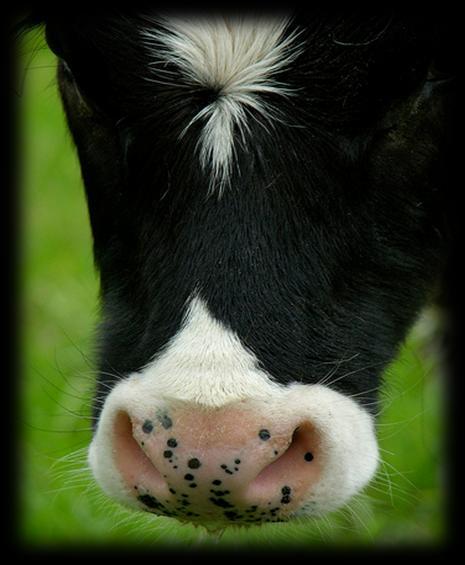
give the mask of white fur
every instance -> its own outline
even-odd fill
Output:
[[[179,69],[189,85],[212,89],[218,93],[217,98],[194,116],[186,128],[199,119],[205,120],[200,140],[200,161],[204,170],[211,170],[211,185],[216,184],[220,193],[230,174],[234,153],[234,132],[238,129],[242,142],[245,142],[250,110],[257,112],[266,121],[279,117],[279,111],[265,102],[261,94],[270,93],[286,96],[292,93],[291,88],[276,80],[276,74],[284,69],[299,53],[300,47],[296,41],[297,33],[283,36],[289,23],[289,17],[233,17],[225,18],[217,16],[208,18],[190,19],[180,17],[158,18],[154,27],[142,30],[145,42],[154,52],[154,56],[174,65]],[[154,65],[154,80],[172,80],[165,68]]]
[[[297,417],[311,421],[319,431],[321,442],[320,456],[325,459],[321,478],[306,500],[301,512],[307,514],[321,514],[341,506],[371,479],[377,466],[378,452],[372,417],[353,400],[324,386],[296,384],[287,387],[277,384],[263,371],[259,369],[255,356],[242,345],[237,335],[211,316],[205,303],[198,296],[191,301],[187,310],[183,326],[161,354],[145,367],[141,372],[132,374],[117,384],[106,399],[89,453],[89,461],[97,481],[108,494],[131,506],[137,506],[127,486],[123,483],[115,466],[112,442],[115,415],[122,410],[142,420],[158,407],[165,407],[180,400],[197,404],[201,407],[218,407],[237,402],[244,402],[273,420],[287,421]]]
[[[279,385],[271,382],[267,374],[260,370],[255,356],[243,346],[236,334],[226,328],[223,324],[212,317],[204,301],[195,296],[189,304],[181,331],[177,334],[162,354],[152,361],[141,373],[142,379],[157,383],[157,387],[167,400],[173,399],[191,402],[206,407],[216,407],[250,398],[262,397],[264,390],[274,391],[279,389]]]

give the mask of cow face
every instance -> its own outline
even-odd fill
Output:
[[[380,377],[436,283],[444,256],[441,184],[444,175],[449,83],[434,75],[435,31],[429,22],[391,18],[251,17],[161,17],[145,13],[50,21],[47,29],[49,44],[59,56],[59,86],[79,156],[88,200],[96,261],[101,276],[102,318],[99,335],[100,369],[94,405],[96,424],[88,459],[98,482],[111,496],[132,507],[200,523],[283,521],[302,514],[319,515],[342,505],[371,479],[379,461],[373,422]]]

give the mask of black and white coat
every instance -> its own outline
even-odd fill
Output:
[[[424,304],[431,298],[444,269],[450,244],[446,213],[453,81],[441,67],[448,48],[447,25],[431,18],[328,16],[305,14],[258,16],[184,16],[115,11],[92,17],[45,16],[48,43],[58,56],[59,85],[68,120],[79,153],[93,231],[95,258],[101,277],[102,319],[99,332],[99,369],[94,414],[98,422],[88,456],[98,483],[112,496],[139,509],[141,504],[128,490],[116,465],[111,435],[118,412],[127,411],[140,422],[148,415],[178,402],[213,410],[239,403],[272,414],[278,428],[299,414],[317,424],[325,463],[319,482],[287,517],[305,514],[319,515],[340,506],[371,480],[379,459],[373,423],[380,378]]]

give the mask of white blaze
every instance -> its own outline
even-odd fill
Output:
[[[203,299],[196,297],[190,301],[181,330],[171,341],[162,353],[155,358],[141,373],[144,379],[152,379],[165,397],[191,402],[207,407],[216,407],[244,399],[262,397],[265,392],[269,394],[281,388],[278,384],[272,382],[267,374],[259,369],[256,357],[244,347],[237,335],[212,317]]]
[[[154,28],[142,30],[145,43],[152,49],[156,58],[172,64],[181,72],[185,81],[190,85],[214,90],[217,94],[214,100],[193,117],[186,129],[195,121],[202,119],[204,124],[199,142],[200,159],[203,169],[211,172],[211,183],[216,182],[220,192],[230,173],[234,154],[234,135],[237,128],[241,141],[245,143],[251,111],[260,116],[261,123],[279,119],[279,110],[263,99],[263,93],[285,96],[292,94],[292,89],[277,79],[277,74],[286,68],[302,49],[296,40],[298,33],[285,34],[289,23],[289,17],[234,17],[226,18],[218,17],[191,19],[181,17],[157,18]],[[155,65],[153,69],[153,80],[161,82],[172,79],[166,68]]]

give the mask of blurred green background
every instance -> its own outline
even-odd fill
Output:
[[[443,394],[439,364],[431,334],[435,314],[431,311],[413,331],[396,360],[387,372],[378,429],[383,462],[372,485],[347,507],[321,520],[227,529],[221,537],[189,525],[180,525],[171,519],[129,512],[108,500],[94,484],[86,465],[86,448],[91,437],[89,413],[95,374],[93,366],[93,335],[98,316],[98,280],[93,267],[90,232],[83,188],[76,156],[57,95],[53,56],[44,44],[41,34],[30,33],[19,47],[19,115],[21,135],[19,175],[22,189],[21,204],[20,278],[21,282],[21,467],[20,538],[27,547],[52,547],[66,545],[155,546],[161,548],[257,548],[261,549],[340,546],[386,547],[438,545],[445,536],[445,466],[441,438],[443,434]]]

